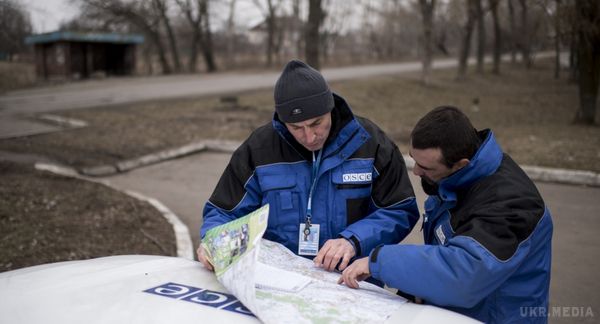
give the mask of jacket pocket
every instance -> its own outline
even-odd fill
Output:
[[[335,196],[336,223],[332,224],[332,228],[335,228],[334,232],[338,232],[344,229],[343,223],[347,226],[360,220],[369,214],[372,185],[372,167],[350,167],[346,166],[337,169],[332,172],[333,195]]]
[[[265,175],[259,178],[259,183],[262,191],[265,192],[273,190],[279,190],[292,188],[296,186],[296,174],[291,174],[289,175]]]
[[[369,188],[371,185],[371,183],[367,183],[365,184],[336,184],[336,189],[340,190],[343,189],[352,189]]]
[[[266,175],[258,179],[263,196],[262,201],[263,205],[269,203],[271,210],[268,223],[268,231],[283,232],[288,232],[287,236],[296,232],[300,221],[300,214],[302,209],[300,205],[300,195],[297,182],[297,176],[295,173],[286,175]],[[289,240],[291,238],[286,236],[285,240]]]

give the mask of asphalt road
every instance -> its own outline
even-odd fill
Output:
[[[63,130],[60,125],[54,126],[34,121],[26,117],[37,114],[69,109],[77,109],[153,100],[164,100],[188,97],[196,97],[211,94],[220,94],[272,87],[275,83],[280,71],[255,73],[223,73],[208,75],[184,75],[134,78],[116,78],[108,80],[87,81],[11,92],[0,97],[0,138],[6,138],[36,134]],[[346,68],[326,69],[322,72],[329,81],[415,71],[420,70],[420,63],[409,62],[407,63],[372,65]],[[456,60],[435,61],[435,68],[456,66]]]
[[[553,262],[551,288],[551,306],[561,307],[561,316],[550,317],[551,323],[596,322],[600,312],[600,284],[596,276],[600,268],[600,237],[596,232],[600,227],[600,188],[544,183],[536,183],[546,202],[553,214],[554,227],[553,250]],[[198,234],[202,219],[202,209],[230,158],[230,154],[206,152],[149,166],[126,173],[106,178],[113,185],[120,188],[139,192],[158,199],[170,208],[189,228],[195,247],[198,243]],[[425,197],[417,177],[410,175],[421,211]],[[417,224],[414,230],[403,243],[423,243],[420,231],[420,224]],[[589,306],[595,317],[573,316],[574,313],[586,313]]]
[[[0,115],[47,112],[66,109],[77,109],[151,100],[159,100],[233,92],[272,87],[275,83],[280,71],[255,73],[228,73],[142,77],[137,78],[131,77],[86,81],[10,92],[0,97]],[[328,69],[324,69],[322,73],[328,81],[333,81],[354,78],[361,78],[379,75],[419,71],[421,67],[420,62],[397,63]],[[440,68],[456,66],[456,59],[447,59],[434,61],[434,68]]]
[[[143,101],[160,100],[237,92],[272,87],[281,71],[270,72],[227,73],[141,77],[110,78],[103,80],[90,80],[9,92],[0,96],[0,138],[6,138],[58,131],[64,128],[33,121],[26,116],[70,109],[79,109]],[[321,72],[328,81],[364,78],[375,76],[420,71],[421,62],[405,62],[399,63],[379,64],[325,69]],[[435,59],[432,64],[433,69],[456,67],[457,59]],[[554,56],[552,52],[536,53],[536,58]],[[471,59],[469,63],[473,63],[475,59]]]

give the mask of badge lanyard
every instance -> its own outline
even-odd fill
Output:
[[[312,206],[312,196],[317,182],[317,178],[320,166],[322,154],[322,148],[315,159],[315,154],[313,150],[312,155],[313,159],[312,172],[312,176],[311,178],[312,182],[311,187],[309,193],[306,212],[306,216],[304,232],[305,238],[311,233],[310,226],[311,228]]]

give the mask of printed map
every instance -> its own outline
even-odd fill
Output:
[[[202,241],[209,252],[219,281],[264,323],[381,323],[404,304],[406,300],[384,289],[365,282],[360,282],[360,289],[353,289],[337,284],[340,274],[327,272],[320,268],[315,267],[312,261],[296,255],[280,244],[262,239],[267,223],[268,205],[244,217],[210,230]],[[269,286],[257,285],[256,270],[269,271],[268,275],[262,272],[263,277],[271,278]],[[296,287],[290,280],[300,281]],[[290,285],[300,289],[288,290]],[[287,283],[278,288],[277,283]]]
[[[286,322],[309,323],[380,323],[384,321],[404,304],[406,300],[384,289],[365,282],[360,282],[360,289],[351,289],[343,285],[337,285],[340,273],[331,273],[314,266],[313,261],[297,256],[280,244],[262,239],[260,247],[259,261],[272,266],[293,272],[299,273],[312,279],[311,283],[298,293],[289,292],[270,289],[256,289],[257,304],[261,311],[265,310],[264,317],[258,316],[266,323]]]

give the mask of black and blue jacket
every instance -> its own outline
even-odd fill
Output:
[[[335,107],[332,111],[332,127],[322,153],[322,159],[312,200],[312,224],[320,224],[319,248],[329,239],[343,237],[349,239],[355,246],[357,256],[368,255],[373,248],[382,243],[398,243],[409,233],[418,219],[417,205],[404,161],[396,145],[374,124],[366,119],[354,116],[344,99],[334,94]],[[275,113],[273,122],[256,129],[243,144],[236,150],[205,207],[203,223],[200,233],[202,238],[209,229],[245,215],[266,204],[270,204],[270,213],[265,238],[283,244],[294,253],[298,253],[299,225],[305,222],[308,195],[311,184],[312,154],[296,141]]]
[[[547,322],[547,317],[525,318],[532,308],[545,312],[547,308],[551,266],[551,240],[553,228],[550,214],[534,184],[517,164],[507,155],[502,152],[490,130],[480,132],[483,143],[468,165],[439,182],[438,195],[429,197],[425,203],[423,234],[426,245],[399,245],[378,247],[371,253],[369,267],[372,276],[401,291],[422,298],[428,303],[448,308],[487,323]]]

